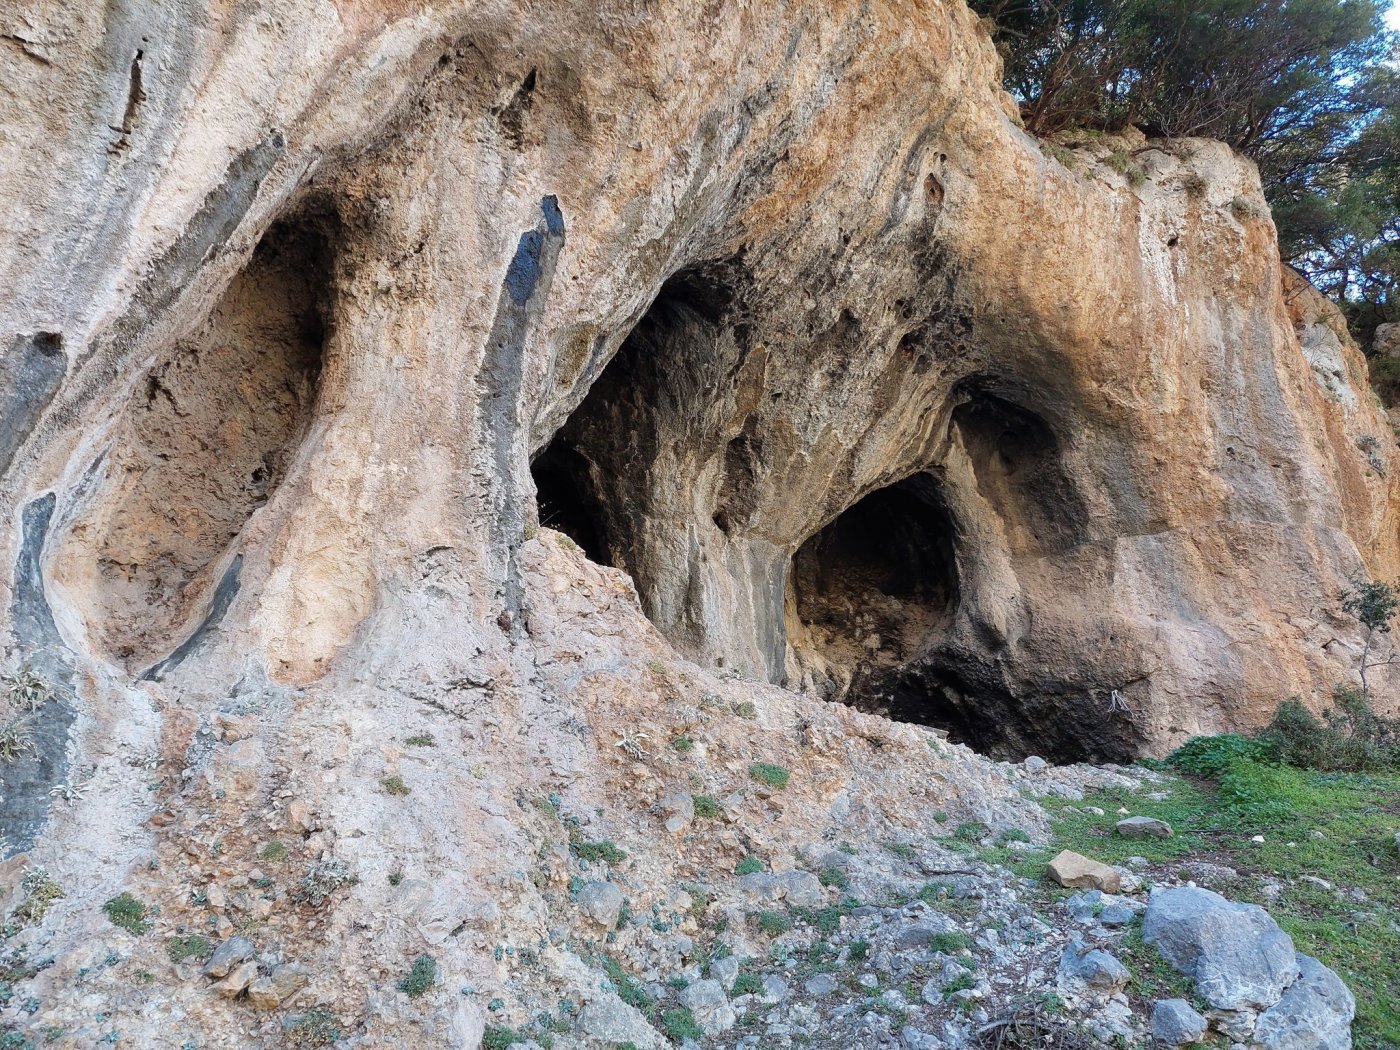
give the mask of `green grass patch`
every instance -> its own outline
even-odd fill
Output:
[[[693,805],[694,813],[697,818],[712,819],[718,818],[721,813],[721,808],[717,800],[708,794],[701,794],[693,796]]]
[[[690,1010],[684,1007],[663,1012],[661,1018],[663,1027],[670,1038],[677,1043],[690,1039],[698,1042],[704,1038],[704,1034]]]
[[[264,861],[276,863],[286,859],[289,854],[287,846],[279,840],[272,840],[263,847],[259,854],[259,858]]]
[[[404,742],[406,745],[414,747],[432,747],[437,745],[434,736],[430,733],[425,732],[407,737]]]
[[[793,928],[793,922],[790,917],[780,912],[766,910],[757,913],[755,917],[759,928],[762,932],[770,936],[777,936],[787,932]]]
[[[508,1027],[502,1026],[487,1026],[484,1032],[481,1044],[482,1050],[504,1050],[511,1046],[528,1042],[528,1037]]]
[[[735,867],[735,874],[740,876],[762,872],[764,868],[763,862],[754,855],[750,854],[740,860]]]
[[[1042,800],[1054,825],[1051,852],[1067,848],[1113,865],[1138,855],[1171,873],[1178,862],[1197,857],[1235,868],[1243,878],[1221,889],[1229,898],[1261,904],[1293,938],[1297,948],[1335,969],[1357,997],[1356,1050],[1380,1050],[1400,1045],[1400,865],[1393,834],[1400,825],[1400,775],[1324,772],[1281,764],[1270,742],[1229,735],[1191,741],[1172,756],[1170,765],[1185,772],[1135,790],[1118,788],[1088,793],[1082,801]],[[1130,992],[1143,999],[1189,995],[1191,989],[1133,932],[1126,937],[1121,956],[1135,977]],[[1125,839],[1113,833],[1120,809],[1169,822],[1176,833],[1172,839]],[[1266,882],[1284,883],[1284,894],[1272,901],[1261,893]],[[1299,879],[1308,875],[1331,882],[1333,891]],[[1364,904],[1339,893],[1347,889],[1364,891]],[[1045,853],[1025,856],[1043,869]],[[1105,815],[1082,812],[1090,806],[1102,809]],[[1250,841],[1255,833],[1265,836],[1263,844]]]
[[[751,778],[770,787],[777,789],[783,789],[788,785],[790,778],[790,771],[783,766],[764,762],[752,762],[749,768],[749,774]]]
[[[580,838],[570,837],[570,850],[576,858],[589,862],[605,862],[611,864],[618,864],[627,857],[627,853],[619,848],[610,840],[589,841]]]
[[[625,971],[617,960],[609,956],[603,956],[600,960],[602,966],[619,999],[646,1014],[651,1010],[651,1002],[640,982]]]
[[[147,920],[148,907],[128,892],[124,892],[110,899],[103,904],[103,910],[111,923],[135,935],[142,935],[150,929],[151,923]]]
[[[391,796],[402,797],[409,795],[411,790],[400,775],[393,775],[382,778],[380,783],[384,791]]]
[[[437,963],[434,957],[423,955],[417,958],[412,965],[408,974],[398,982],[397,987],[411,998],[419,998],[428,992],[437,982]]]
[[[213,946],[209,937],[199,934],[171,937],[167,943],[167,953],[172,962],[179,963],[192,959],[203,962],[212,954]]]
[[[681,735],[674,738],[670,741],[670,746],[679,753],[684,754],[690,753],[694,748],[694,741],[688,736]]]

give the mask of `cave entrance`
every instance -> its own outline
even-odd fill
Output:
[[[789,637],[805,684],[830,699],[894,719],[939,727],[959,740],[975,738],[962,706],[948,697],[922,661],[952,627],[959,600],[956,528],[937,477],[925,472],[866,496],[806,541],[794,556],[788,586]]]
[[[613,561],[607,541],[605,507],[594,478],[595,466],[561,434],[532,462],[531,471],[536,490],[539,524],[567,535],[582,549],[589,560],[599,564],[612,565]]]

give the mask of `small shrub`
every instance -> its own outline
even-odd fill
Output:
[[[483,1035],[481,1045],[482,1050],[503,1050],[514,1045],[527,1042],[527,1037],[508,1027],[500,1026],[487,1026]]]
[[[1003,846],[1011,842],[1019,842],[1026,843],[1030,842],[1030,836],[1024,830],[1017,828],[1010,828],[1000,832],[997,837],[997,844]]]
[[[201,934],[192,934],[184,937],[179,936],[171,937],[167,943],[167,953],[172,962],[178,963],[193,959],[202,962],[208,958],[212,952],[213,948],[212,942],[208,937]]]
[[[862,938],[858,938],[850,943],[848,953],[848,959],[853,962],[858,962],[867,958],[871,947],[871,943],[868,939]]]
[[[1126,178],[1131,186],[1138,187],[1146,181],[1146,173],[1142,166],[1134,160],[1130,154],[1123,150],[1114,150],[1105,160],[1106,165]]]
[[[716,799],[709,795],[702,794],[694,796],[692,801],[695,816],[699,818],[710,819],[718,818],[721,813],[721,809]]]
[[[397,797],[403,797],[410,794],[411,790],[400,776],[396,774],[384,777],[381,781],[381,786],[387,794]]]
[[[682,754],[686,754],[690,752],[694,749],[694,741],[688,736],[681,735],[676,737],[671,740],[670,745],[673,749]]]
[[[743,701],[733,706],[734,713],[740,717],[751,720],[757,718],[757,706],[752,701]]]
[[[953,838],[967,842],[971,842],[979,840],[985,836],[988,830],[985,825],[977,821],[966,821],[960,823],[956,828],[953,834]]]
[[[822,934],[829,936],[839,930],[842,916],[848,911],[849,907],[830,906],[817,909],[802,906],[792,909],[795,915]]]
[[[736,979],[730,993],[733,997],[758,994],[761,990],[761,981],[757,975],[750,973],[741,973]]]
[[[285,860],[289,854],[287,846],[279,840],[272,840],[260,851],[259,856],[261,860],[274,863]]]
[[[47,869],[39,866],[26,873],[21,882],[21,888],[26,896],[13,912],[15,919],[26,925],[41,922],[48,911],[55,902],[65,897],[65,893],[61,885],[49,877]]]
[[[1041,142],[1040,145],[1043,152],[1067,169],[1073,171],[1077,170],[1077,159],[1075,153],[1070,149],[1057,143],[1049,142]]]
[[[1229,207],[1232,214],[1238,221],[1243,222],[1260,217],[1260,209],[1254,202],[1242,196],[1237,196],[1231,199]]]
[[[355,881],[343,862],[335,858],[311,864],[300,884],[292,892],[293,899],[319,908],[338,888],[351,884]]]
[[[428,992],[437,982],[437,962],[432,956],[421,955],[413,963],[408,974],[398,982],[397,987],[411,998],[419,998]]]
[[[943,995],[945,999],[951,998],[956,992],[974,988],[976,984],[975,978],[970,972],[964,971],[943,987]]]
[[[1252,740],[1236,734],[1222,734],[1217,736],[1193,738],[1169,755],[1168,762],[1184,772],[1203,777],[1219,777],[1237,760],[1265,763],[1277,761],[1277,752],[1268,742]]]
[[[761,860],[750,853],[740,860],[735,867],[735,874],[741,876],[761,872],[765,869]]]
[[[406,745],[416,747],[432,747],[437,745],[434,736],[430,733],[425,732],[407,737],[404,742]]]
[[[343,1033],[338,1020],[327,1006],[317,1005],[308,1010],[291,1025],[288,1035],[289,1045],[296,1048],[313,1048],[330,1046],[342,1038]]]
[[[787,915],[773,911],[761,911],[756,916],[759,929],[764,933],[770,936],[777,936],[792,930],[793,922]]]
[[[1198,199],[1205,197],[1208,187],[1208,182],[1200,173],[1192,171],[1188,173],[1183,179],[1182,185],[1185,192],[1189,198]]]
[[[749,773],[752,779],[776,789],[783,789],[788,785],[790,778],[790,773],[784,766],[763,762],[753,762],[749,768]]]
[[[578,859],[589,862],[605,862],[611,864],[619,863],[627,857],[627,853],[616,846],[611,840],[589,841],[571,837],[570,850]]]
[[[916,852],[912,846],[908,844],[895,841],[887,841],[882,844],[888,852],[897,857],[904,860],[910,860],[914,858]]]
[[[150,929],[150,923],[146,918],[148,911],[147,906],[126,891],[104,902],[103,909],[111,923],[136,935],[142,935]]]
[[[949,883],[938,881],[930,881],[925,883],[917,895],[918,899],[930,905],[941,899],[950,898],[953,893],[953,888]]]
[[[663,1012],[661,1018],[663,1026],[667,1034],[674,1042],[679,1043],[687,1039],[699,1042],[704,1038],[704,1033],[696,1021],[691,1011],[683,1007]]]
[[[929,943],[929,951],[934,952],[942,952],[946,954],[955,954],[965,949],[970,949],[973,943],[967,935],[956,932],[943,932],[933,936]]]
[[[830,867],[823,870],[818,877],[823,886],[845,889],[849,887],[849,879],[840,868]]]

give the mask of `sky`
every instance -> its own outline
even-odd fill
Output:
[[[1400,30],[1400,0],[1394,0],[1387,15],[1387,21],[1390,27],[1394,29]]]

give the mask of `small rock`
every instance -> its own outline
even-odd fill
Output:
[[[809,871],[793,870],[775,876],[782,886],[782,895],[792,906],[807,907],[818,907],[825,902],[826,896],[818,876]]]
[[[248,988],[248,997],[253,1006],[263,1009],[273,1009],[293,996],[306,985],[309,976],[305,968],[295,965],[285,964],[275,967],[270,975],[256,980]]]
[[[602,995],[590,1002],[579,1012],[578,1027],[586,1034],[606,1044],[613,1045],[630,1042],[638,1046],[651,1045],[655,1039],[655,1032],[638,1010],[624,1003],[615,995]]]
[[[864,973],[859,976],[858,982],[863,988],[872,989],[878,987],[879,983],[878,977],[872,973]]]
[[[762,980],[760,996],[763,1002],[770,1005],[784,1001],[790,993],[789,985],[782,978],[775,975],[767,975]]]
[[[1027,772],[1034,773],[1038,773],[1043,771],[1048,767],[1049,763],[1041,757],[1032,755],[1023,760],[1022,766]]]
[[[1047,865],[1047,873],[1052,880],[1064,887],[1085,889],[1094,888],[1112,893],[1118,891],[1121,885],[1121,876],[1116,869],[1071,851],[1065,850],[1055,856]]]
[[[728,956],[712,963],[710,967],[710,975],[727,991],[732,989],[740,971],[740,961],[735,956]]]
[[[228,975],[235,965],[244,962],[254,954],[255,948],[252,942],[243,936],[231,937],[220,944],[203,968],[203,973],[208,977],[222,978]]]
[[[696,1022],[707,1035],[714,1036],[732,1027],[737,1022],[737,1016],[730,1004],[724,988],[715,980],[702,980],[690,985],[681,991],[679,997],[681,1004],[690,1010]]]
[[[1264,835],[1256,835],[1251,837],[1250,842],[1257,844],[1261,844],[1266,841]]]
[[[1130,924],[1133,920],[1135,913],[1131,908],[1123,904],[1115,903],[1104,908],[1098,917],[1100,923],[1107,927],[1115,928]]]
[[[813,996],[824,996],[832,994],[836,990],[837,984],[836,979],[829,974],[818,974],[805,981],[803,987],[806,993]]]
[[[577,901],[580,910],[587,916],[605,929],[611,930],[616,927],[624,902],[623,894],[617,886],[607,881],[595,880],[584,883],[578,890]]]
[[[1115,826],[1118,835],[1128,838],[1142,838],[1153,837],[1166,839],[1173,837],[1173,830],[1167,822],[1154,818],[1143,816],[1131,816],[1117,822]]]
[[[1157,1002],[1152,1013],[1152,1033],[1156,1039],[1167,1046],[1175,1047],[1199,1041],[1205,1034],[1208,1024],[1207,1019],[1191,1007],[1189,1003],[1181,999],[1169,999]]]
[[[290,830],[304,834],[317,830],[318,825],[308,804],[301,800],[294,800],[287,806],[287,826]]]
[[[1086,946],[1076,933],[1063,953],[1060,962],[1060,973],[1073,981],[1081,982],[1088,987],[1099,991],[1116,992],[1125,987],[1131,975],[1121,961],[1105,950]]]
[[[230,999],[238,997],[256,978],[258,970],[257,964],[253,962],[247,962],[239,965],[235,968],[222,980],[211,986],[213,991],[221,997]]]

